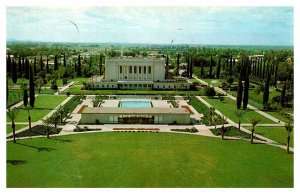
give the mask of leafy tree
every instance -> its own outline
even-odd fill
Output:
[[[7,114],[7,116],[11,119],[12,123],[13,135],[13,142],[16,143],[15,136],[15,120],[19,112],[19,109],[15,108],[11,109],[8,109]]]
[[[40,94],[42,86],[44,85],[44,81],[40,76],[35,82],[36,85],[39,93]]]
[[[206,87],[204,92],[206,93],[204,94],[210,98],[215,96],[216,94],[215,89],[212,87]]]
[[[34,83],[33,74],[31,65],[30,64],[29,75],[29,92],[30,104],[31,108],[34,108],[35,98]]]
[[[250,116],[249,120],[252,126],[251,133],[251,144],[253,144],[254,135],[255,127],[261,120],[255,116],[251,117]]]
[[[285,126],[285,128],[287,132],[287,154],[289,154],[289,150],[290,144],[291,133],[294,127],[294,125],[293,124],[289,122],[290,123],[286,123]]]

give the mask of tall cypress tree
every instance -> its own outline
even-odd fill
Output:
[[[245,74],[245,79],[244,88],[243,103],[243,109],[246,109],[248,104],[249,92],[249,62],[248,58],[246,58],[246,62],[245,65],[246,63]]]
[[[244,56],[242,59],[241,69],[240,67],[240,73],[238,85],[237,90],[237,99],[236,97],[237,101],[236,99],[237,103],[237,108],[240,109],[241,107],[242,102],[243,90],[243,85],[242,81],[243,77],[244,63]]]
[[[64,67],[66,67],[66,56],[64,52],[63,63]]]
[[[179,58],[180,56],[178,52],[177,54],[177,65],[176,72],[176,76],[179,76]]]
[[[266,72],[266,76],[264,89],[263,98],[263,103],[264,109],[265,109],[269,108],[267,107],[269,99],[269,90],[270,80],[271,74],[270,69],[267,63],[266,69],[267,68]]]
[[[212,53],[210,56],[210,64],[209,77],[212,78],[212,62],[213,64]]]
[[[23,103],[24,107],[26,107],[28,103],[28,98],[27,87],[25,84],[23,94]]]
[[[265,71],[266,71],[265,65],[266,61],[264,61],[263,66],[262,78],[265,79],[265,73],[266,75]]]
[[[29,79],[29,61],[26,57],[25,64],[25,78],[28,79]]]
[[[99,67],[100,77],[102,74],[102,56],[100,52],[99,61]],[[76,67],[75,70],[76,72]]]
[[[219,57],[218,66],[217,65],[217,70],[216,75],[217,73],[216,77],[217,75],[217,79],[221,78],[220,77],[221,67],[221,57]]]
[[[276,58],[275,61],[275,69],[274,82],[274,86],[277,87],[277,81],[278,67],[278,62]]]
[[[282,89],[281,94],[280,102],[282,107],[286,106],[285,105],[286,91],[287,81],[285,81]]]
[[[190,70],[190,62],[189,55],[188,55],[186,60],[187,60],[186,74],[186,77],[189,78]]]
[[[229,72],[229,76],[233,75],[232,74],[232,69],[233,61],[232,63],[233,59],[232,55],[230,55],[230,59]]]
[[[42,55],[40,57],[40,71],[43,71],[44,69],[44,67]]]
[[[81,67],[81,61],[80,54],[78,54],[78,63],[77,72],[77,76],[80,77],[82,76]]]
[[[201,68],[200,75],[201,73],[200,77],[203,78],[204,78],[204,64],[202,60],[201,61]]]
[[[22,68],[22,64],[21,57],[19,57],[18,64],[18,77],[22,78],[23,71]]]
[[[189,71],[190,69],[189,77],[191,80],[193,73],[193,66],[194,62],[192,56],[190,59],[190,66]]]
[[[168,79],[169,73],[169,58],[167,54],[166,59],[166,71],[165,78]]]
[[[12,67],[11,63],[12,65],[11,60],[10,54],[8,54],[6,62],[7,67],[6,71],[7,69],[7,73],[12,73]]]
[[[34,64],[33,73],[35,77],[37,73],[37,68],[36,67],[37,63],[36,60],[36,56],[34,59]]]
[[[49,56],[47,54],[46,59],[46,73],[49,73]]]
[[[57,55],[55,55],[54,60],[54,71],[57,71],[58,69],[58,64]]]
[[[34,77],[32,70],[32,66],[30,64],[29,73],[29,92],[30,104],[31,108],[34,108],[35,100],[35,94],[34,85],[34,81],[33,77]]]
[[[17,74],[17,65],[15,61],[14,60],[13,58],[12,63],[12,80],[15,85],[17,82],[17,77],[18,79]]]

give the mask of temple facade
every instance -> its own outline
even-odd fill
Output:
[[[165,79],[165,59],[161,58],[152,58],[130,57],[119,57],[115,58],[107,58],[105,61],[105,71],[104,76],[97,76],[93,77],[89,83],[87,83],[90,88],[97,89],[153,89],[164,90],[185,89],[189,89],[191,84],[187,78],[178,77],[171,79]]]

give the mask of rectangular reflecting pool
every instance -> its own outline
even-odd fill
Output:
[[[119,107],[126,108],[151,108],[152,106],[150,101],[120,101],[120,103]]]

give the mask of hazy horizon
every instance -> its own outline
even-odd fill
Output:
[[[92,8],[86,7],[69,7],[71,8],[61,7],[50,8],[44,7],[7,7],[7,26],[6,30],[7,36],[7,42],[17,41],[34,42],[73,43],[108,44],[171,44],[178,45],[182,44],[189,45],[219,45],[240,46],[244,45],[251,46],[294,46],[293,33],[293,7],[96,7]]]

